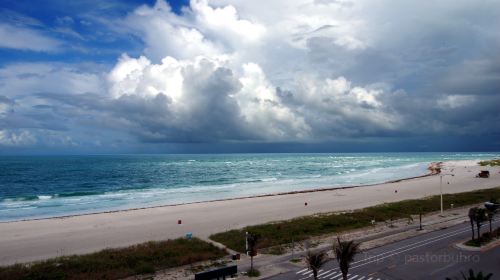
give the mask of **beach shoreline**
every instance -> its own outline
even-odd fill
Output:
[[[416,199],[439,194],[441,176],[430,174],[379,184],[365,186],[312,191],[297,192],[289,194],[263,196],[168,206],[73,216],[61,218],[53,218],[0,223],[0,266],[20,262],[27,262],[65,255],[90,253],[107,248],[122,247],[153,240],[161,240],[177,238],[189,233],[204,239],[215,233],[242,227],[321,213],[349,211],[385,203],[411,199]],[[456,193],[496,187],[500,186],[500,167],[480,167],[475,160],[446,162],[441,164],[442,173],[451,173],[456,176],[446,176],[443,182],[444,193]],[[474,176],[481,170],[490,170],[491,177],[486,179]]]
[[[374,186],[384,184],[388,184],[400,182],[439,174],[443,164],[443,162],[431,162],[426,169],[428,173],[421,175],[385,181],[376,183],[340,186],[323,187],[317,188],[300,190],[285,192],[270,193],[266,194],[246,196],[228,198],[208,200],[189,202],[170,204],[155,205],[140,207],[135,207],[124,209],[97,211],[99,212],[81,213],[49,217],[30,218],[24,219],[4,221],[0,220],[0,224],[40,220],[55,219],[62,219],[74,217],[92,215],[108,213],[112,213],[132,211],[150,209],[168,207],[173,207],[185,205],[208,203],[214,202],[238,200],[265,197],[280,196],[304,193],[322,192],[336,190],[345,189]]]

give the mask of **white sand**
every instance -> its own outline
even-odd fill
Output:
[[[207,238],[210,234],[240,227],[318,213],[361,208],[378,204],[439,194],[439,184],[440,176],[436,175],[391,183],[344,189],[250,198],[162,207],[60,218],[0,223],[0,265],[37,260],[63,255],[87,253],[110,247],[120,247],[152,240],[160,240],[184,236],[188,231],[201,238]],[[500,167],[479,167],[475,161],[456,161],[446,163],[442,173],[453,173],[455,177],[447,176],[443,178],[443,193],[454,193],[500,186]],[[474,177],[481,170],[490,170],[491,177],[487,179]],[[182,225],[177,224],[177,219],[182,219]]]

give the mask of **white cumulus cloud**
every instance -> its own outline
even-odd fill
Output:
[[[60,63],[16,63],[0,67],[0,121],[3,143],[29,143],[30,135],[51,144],[58,137],[70,146],[91,143],[121,146],[124,142],[155,143],[215,143],[326,142],[341,139],[365,139],[446,133],[479,133],[477,123],[484,121],[498,125],[499,56],[494,50],[500,40],[500,34],[494,27],[499,26],[500,5],[489,0],[480,5],[463,0],[458,1],[444,0],[430,4],[419,1],[369,1],[327,0],[305,1],[192,0],[178,12],[174,12],[165,0],[157,0],[154,5],[143,5],[118,18],[101,20],[109,32],[139,39],[144,48],[123,54],[104,71]],[[46,51],[57,50],[59,43],[32,29],[23,29],[1,47]],[[0,25],[0,35],[16,33],[15,26]]]

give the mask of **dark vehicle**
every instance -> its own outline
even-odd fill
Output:
[[[499,210],[500,206],[500,204],[492,202],[486,202],[484,205],[486,209],[491,210],[489,211],[497,212]]]
[[[238,266],[234,265],[233,266],[229,266],[208,271],[202,272],[195,274],[195,280],[210,280],[214,279],[221,280],[225,280],[227,276],[235,276],[237,273],[237,267]]]
[[[485,170],[481,171],[480,172],[476,177],[483,178],[489,178],[490,176],[490,175],[489,171],[483,171]]]

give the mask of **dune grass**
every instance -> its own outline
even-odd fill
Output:
[[[286,244],[307,239],[311,237],[340,232],[370,226],[372,220],[379,222],[410,217],[412,215],[424,214],[440,210],[440,200],[439,196],[432,196],[427,198],[388,203],[362,209],[350,212],[340,213],[330,213],[301,217],[289,220],[251,226],[240,229],[232,230],[215,234],[210,236],[211,239],[227,246],[227,247],[240,252],[244,252],[245,248],[245,232],[252,232],[261,235],[261,240],[258,245],[259,249]],[[443,196],[445,210],[449,208],[452,203],[456,207],[465,206],[478,203],[500,197],[500,187],[495,188],[455,194],[447,194]]]
[[[480,166],[500,166],[500,159],[495,159],[491,160],[481,161],[479,163]]]
[[[200,261],[215,259],[227,255],[227,252],[209,243],[196,238],[189,240],[180,237],[179,239],[155,242],[149,242],[129,247],[116,249],[108,249],[90,254],[61,257],[25,265],[21,264],[5,267],[0,267],[0,279],[7,279],[12,280],[25,279],[119,279],[139,274],[148,274],[158,270],[185,265]]]

